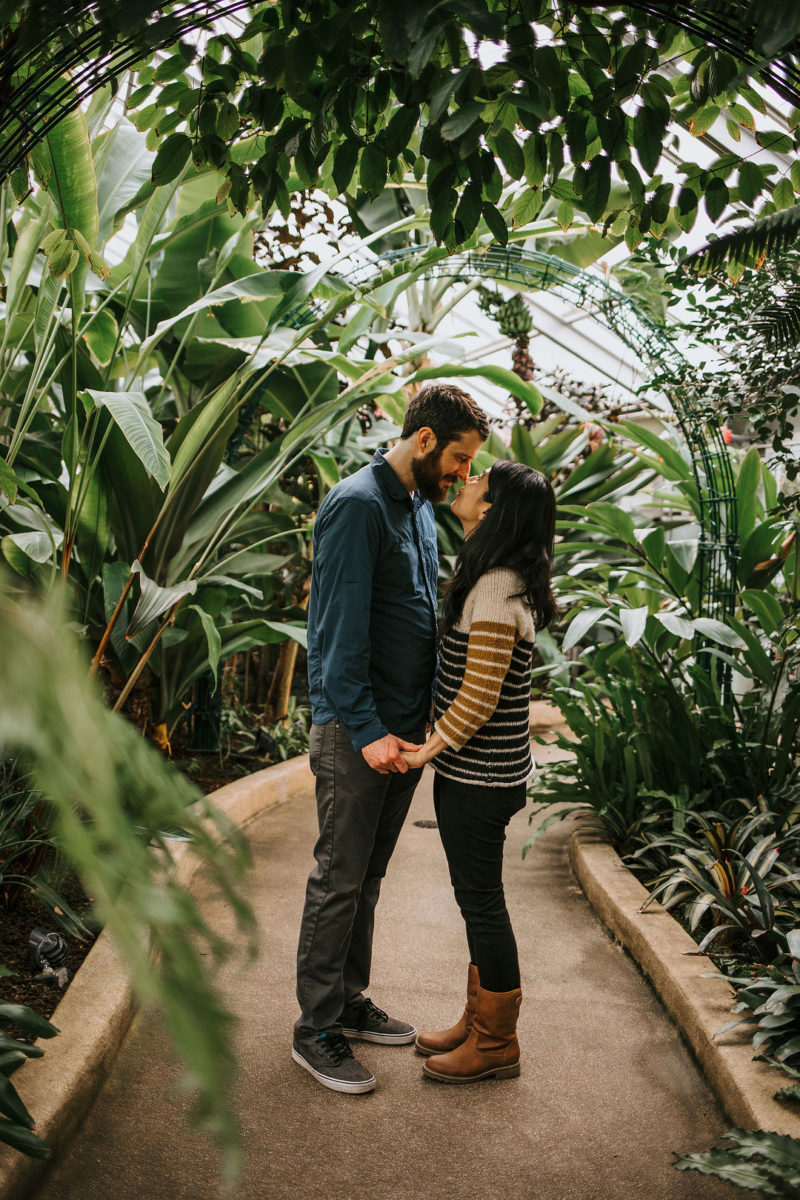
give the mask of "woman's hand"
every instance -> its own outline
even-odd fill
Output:
[[[402,752],[402,758],[404,759],[408,769],[422,768],[428,760],[424,755],[424,749],[412,752]]]
[[[410,769],[417,769],[422,767],[444,749],[447,744],[438,732],[434,731],[430,735],[421,749],[407,752],[403,751],[402,756]]]

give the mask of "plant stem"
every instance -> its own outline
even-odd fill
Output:
[[[176,612],[184,597],[180,597],[166,615],[151,641],[139,660],[116,701],[113,707],[114,712],[120,711],[147,663],[169,625],[173,622]]]

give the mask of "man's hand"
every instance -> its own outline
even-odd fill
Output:
[[[406,773],[409,769],[401,751],[415,752],[421,748],[419,744],[408,742],[393,735],[389,734],[362,748],[362,755],[369,766],[380,774],[397,773]]]
[[[433,730],[429,734],[425,744],[419,749],[410,753],[404,751],[403,756],[408,768],[421,768],[445,748],[446,743],[438,731]]]

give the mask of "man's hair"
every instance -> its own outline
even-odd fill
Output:
[[[409,402],[400,438],[408,438],[425,426],[431,428],[436,436],[438,450],[467,432],[476,431],[484,441],[489,435],[489,422],[485,413],[466,392],[451,384],[436,384],[423,387]]]

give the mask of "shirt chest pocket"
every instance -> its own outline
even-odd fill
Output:
[[[406,598],[420,591],[424,586],[418,550],[410,533],[407,537],[402,535],[394,539],[384,550],[379,559],[373,586],[383,596],[401,596]]]

